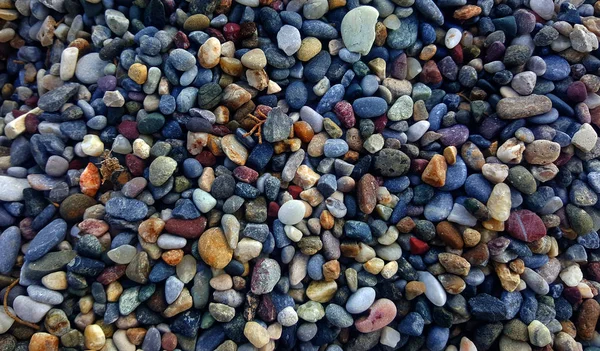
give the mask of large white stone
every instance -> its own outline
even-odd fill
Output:
[[[82,57],[78,62],[76,68],[75,75],[77,79],[81,82],[85,84],[90,84],[97,83],[97,81],[100,77],[104,76],[104,68],[110,62],[101,60],[98,53],[91,53]]]
[[[53,307],[52,306],[45,304],[37,302],[32,299],[28,296],[21,295],[16,297],[13,303],[13,307],[17,316],[23,320],[29,322],[33,323],[37,323],[41,321],[49,310]]]
[[[290,25],[282,26],[277,35],[277,40],[278,46],[286,55],[291,56],[295,54],[299,49],[301,45],[301,37],[300,33],[298,29]]]
[[[283,224],[290,225],[294,225],[300,222],[304,217],[306,210],[306,208],[303,202],[299,200],[290,200],[282,205],[279,210],[278,214],[278,218]]]
[[[193,201],[196,206],[202,213],[206,213],[210,211],[216,205],[217,201],[213,196],[206,192],[200,189],[196,189],[193,193],[192,198]]]
[[[29,182],[25,179],[15,178],[7,176],[0,176],[0,200],[8,202],[20,201],[24,198],[22,193],[24,189],[30,188]]]
[[[370,51],[376,36],[375,27],[379,14],[375,8],[370,6],[360,6],[348,12],[344,17],[341,24],[341,31],[342,39],[347,49],[352,52],[356,52],[365,55]]]
[[[362,287],[350,296],[346,304],[346,309],[349,313],[356,314],[361,313],[369,309],[375,300],[376,294],[374,289],[370,287]]]
[[[75,74],[75,73],[79,52],[78,48],[74,47],[69,47],[64,50],[61,55],[60,70],[60,76],[61,80],[66,81],[70,80]]]
[[[397,345],[401,338],[401,336],[399,332],[392,328],[387,326],[383,328],[380,338],[380,343],[382,344],[393,348]]]
[[[445,305],[447,299],[447,295],[439,281],[430,273],[425,271],[418,271],[418,280],[424,283],[426,287],[425,295],[433,304],[440,307]]]

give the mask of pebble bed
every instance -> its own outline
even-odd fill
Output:
[[[600,351],[597,323],[600,315],[600,144],[597,133],[600,123],[600,2],[585,0],[19,0],[0,0],[0,299],[0,350],[205,351],[265,350]]]

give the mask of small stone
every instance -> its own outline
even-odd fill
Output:
[[[20,318],[28,322],[37,323],[41,321],[52,306],[34,301],[34,300],[27,296],[17,296],[13,302],[13,307],[16,315]]]
[[[106,338],[104,332],[100,326],[96,324],[91,324],[86,327],[84,331],[85,341],[85,347],[89,349],[97,350],[102,348],[106,342]]]
[[[283,223],[289,225],[295,225],[303,219],[305,214],[306,208],[303,202],[298,200],[290,200],[281,206],[278,212],[278,219]]]
[[[348,12],[343,18],[340,31],[345,45],[348,50],[364,55],[368,54],[375,39],[375,25],[379,16],[379,14],[375,8],[368,6],[360,6]]]
[[[539,321],[534,319],[528,326],[529,340],[533,346],[544,347],[552,342],[552,335],[546,326]]]
[[[226,238],[223,232],[220,228],[210,228],[203,233],[198,242],[199,253],[203,261],[213,268],[222,269],[230,262],[233,256],[233,250],[229,246]],[[238,249],[241,249],[240,245],[238,243]]]
[[[260,348],[266,345],[270,341],[269,335],[267,329],[263,327],[255,321],[250,321],[245,324],[244,331],[244,335],[250,342],[255,348]]]
[[[529,117],[545,113],[550,111],[552,107],[552,103],[548,97],[541,95],[532,94],[532,95],[521,97],[509,97],[501,99],[498,103],[496,109],[499,117],[503,119],[517,119]]]

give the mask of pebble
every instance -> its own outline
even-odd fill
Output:
[[[13,308],[16,315],[23,320],[32,323],[37,323],[41,321],[52,306],[43,303],[37,302],[31,298],[27,296],[20,295],[15,298],[13,302]]]
[[[278,214],[278,218],[283,224],[290,225],[295,225],[299,223],[304,217],[305,212],[306,208],[303,202],[298,200],[290,200],[282,205],[279,209]]]
[[[354,293],[350,296],[346,304],[346,311],[353,314],[358,314],[363,312],[369,309],[375,300],[375,289],[368,287],[364,287],[359,289]]]
[[[360,6],[346,13],[342,21],[340,30],[342,38],[346,47],[349,51],[358,53],[365,55],[369,53],[376,37],[375,25],[379,16],[379,14],[375,8],[368,6]]]

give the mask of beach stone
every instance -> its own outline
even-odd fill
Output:
[[[591,340],[594,334],[598,318],[600,314],[600,306],[596,300],[590,299],[586,299],[583,303],[580,308],[580,312],[576,322],[577,330],[577,336],[583,340]]]
[[[253,321],[250,321],[245,324],[244,329],[244,335],[250,342],[255,348],[260,348],[266,345],[270,341],[269,335],[267,329],[262,326],[258,323]]]
[[[360,6],[348,12],[344,17],[342,21],[340,31],[346,48],[352,52],[356,52],[364,55],[368,54],[371,49],[372,45],[375,40],[375,25],[379,16],[379,14],[375,8],[368,6]]]
[[[29,344],[29,350],[34,351],[59,351],[59,341],[60,341],[58,337],[44,332],[35,332],[31,337]]]
[[[263,135],[266,141],[272,143],[285,140],[289,137],[292,126],[292,121],[280,108],[276,108],[269,111],[267,120],[263,125],[262,129]]]
[[[75,72],[75,76],[81,83],[86,84],[94,84],[98,82],[98,79],[104,76],[104,71],[105,67],[110,63],[101,59],[99,53],[90,53],[83,56],[78,60]]]
[[[255,294],[260,295],[265,294],[271,292],[279,280],[281,276],[281,272],[279,264],[275,260],[271,259],[259,259],[254,267],[251,283],[251,291]]]
[[[533,212],[528,210],[519,210],[511,213],[506,224],[506,231],[515,238],[527,242],[532,242],[546,236],[546,229],[540,217]]]
[[[231,260],[233,256],[233,250],[229,246],[226,238],[223,232],[220,228],[210,228],[203,233],[198,242],[199,253],[203,261],[211,267],[219,269],[225,268]],[[237,248],[240,249],[239,243]]]
[[[369,309],[369,315],[360,318],[355,322],[355,326],[360,333],[370,333],[381,329],[388,325],[396,316],[397,310],[395,304],[391,300],[383,298],[385,299],[380,299],[374,302]]]
[[[305,212],[306,208],[303,202],[299,200],[290,200],[282,205],[279,209],[278,214],[278,218],[283,224],[290,225],[294,225],[300,222],[304,217]]]
[[[0,176],[0,200],[8,202],[17,201],[21,201],[23,198],[23,190],[30,188],[29,182],[25,179],[14,178],[7,176]]]
[[[37,302],[27,296],[21,296],[17,296],[13,302],[13,308],[16,315],[20,318],[28,322],[37,323],[41,321],[49,310],[53,307],[52,306],[42,303]]]
[[[536,140],[527,146],[523,155],[526,161],[531,164],[540,165],[546,165],[551,163],[555,161],[560,156],[560,152],[561,148],[559,144],[551,141],[545,140]]]
[[[423,271],[418,271],[418,280],[426,285],[425,294],[428,300],[432,303],[437,306],[442,306],[446,303],[447,295],[439,281],[434,277],[431,273]]]
[[[40,230],[30,244],[25,256],[26,260],[34,261],[42,257],[60,243],[65,238],[67,229],[67,223],[62,219],[56,219]]]
[[[3,247],[3,255],[0,256],[0,273],[5,274],[10,273],[16,262],[19,251],[21,244],[21,233],[18,227],[12,226],[3,231],[0,235],[0,247]]]
[[[369,309],[375,300],[375,289],[368,287],[359,288],[355,293],[351,295],[346,304],[346,310],[350,313],[354,314],[358,314],[363,312]]]
[[[285,54],[289,56],[293,55],[300,49],[301,45],[301,36],[299,31],[296,27],[286,24],[281,27],[277,34],[277,38],[278,46]]]
[[[496,109],[499,117],[503,119],[517,119],[529,117],[545,113],[550,111],[552,107],[552,102],[547,96],[533,94],[528,96],[514,97],[509,97],[501,99],[498,103]]]
[[[552,342],[552,335],[546,326],[539,321],[534,319],[528,326],[529,339],[532,345],[536,346],[541,347],[545,346]]]

